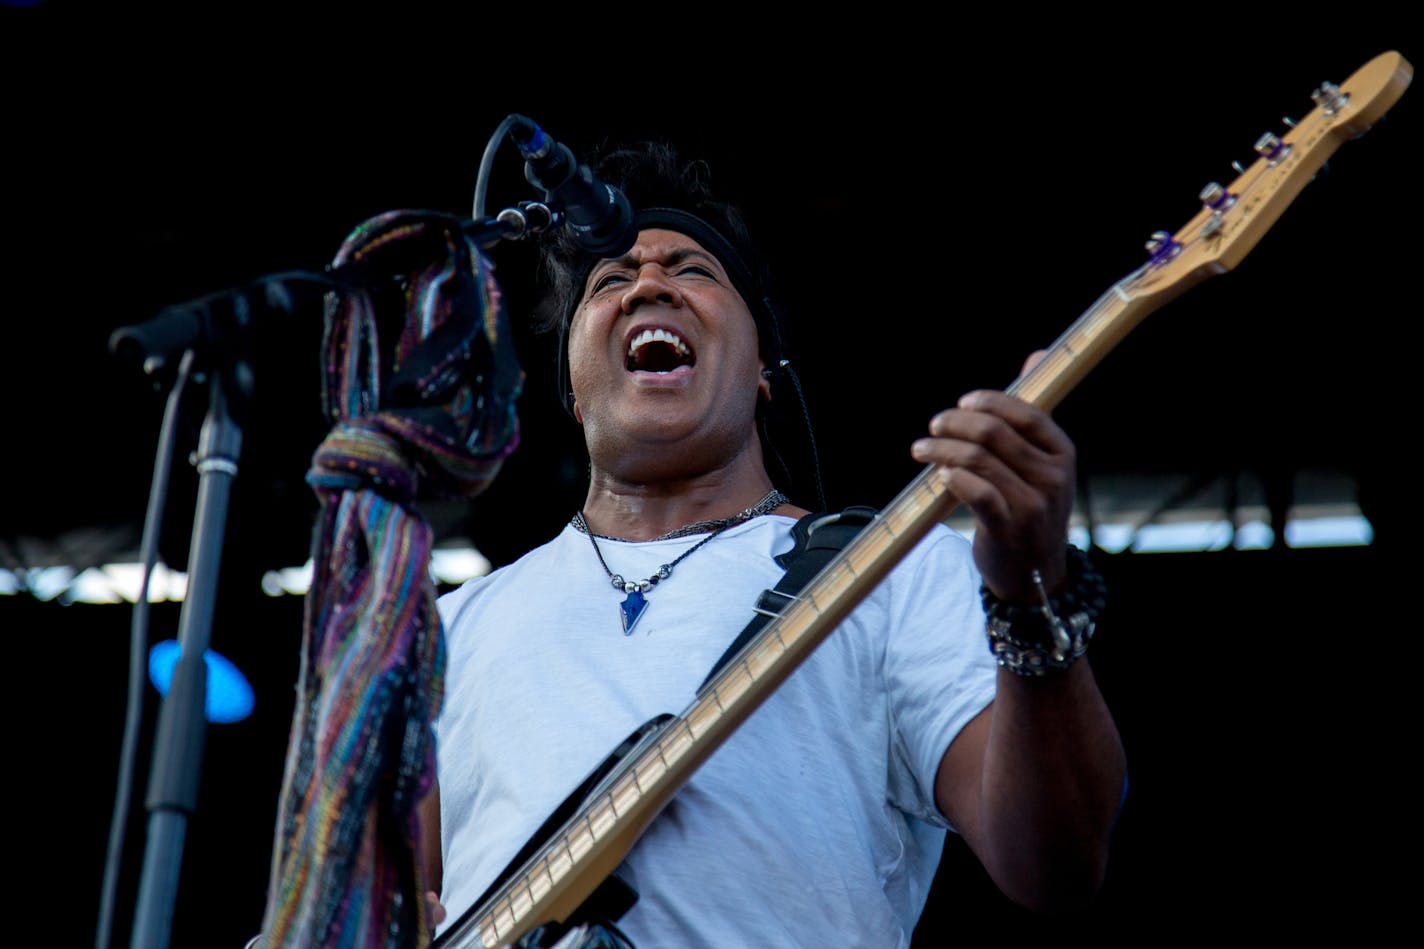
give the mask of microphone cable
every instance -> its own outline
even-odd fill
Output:
[[[183,354],[165,407],[141,544],[142,577],[131,626],[130,674],[116,795],[109,840],[96,936],[96,949],[109,949],[118,879],[121,872],[126,826],[131,805],[134,765],[142,716],[149,619],[148,593],[157,557],[158,539],[168,492],[181,400],[187,383],[193,374],[194,352],[190,349]]]

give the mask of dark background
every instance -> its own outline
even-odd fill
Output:
[[[106,352],[108,334],[175,304],[277,271],[323,266],[361,220],[398,207],[469,214],[481,153],[502,117],[519,111],[581,151],[608,137],[667,136],[708,159],[715,178],[741,198],[777,269],[835,503],[885,504],[918,470],[906,449],[931,414],[970,387],[1007,384],[1028,351],[1046,344],[1140,259],[1147,234],[1184,225],[1206,180],[1229,181],[1258,135],[1310,110],[1309,92],[1389,49],[1421,55],[1401,15],[1294,25],[1225,23],[1116,31],[1079,19],[930,29],[916,22],[848,22],[774,36],[752,28],[615,21],[473,23],[425,12],[311,28],[215,12],[202,24],[53,3],[0,10],[0,62],[5,85],[2,380],[9,450],[0,474],[0,542],[9,568],[133,560],[153,463],[163,394]],[[1416,90],[1368,135],[1345,146],[1241,267],[1153,314],[1057,411],[1078,444],[1084,482],[1126,473],[1203,479],[1247,473],[1273,484],[1312,468],[1347,474],[1377,532],[1371,548],[1138,556],[1097,553],[1114,595],[1093,659],[1128,746],[1134,780],[1101,902],[1069,930],[1126,940],[1244,925],[1259,933],[1373,932],[1403,895],[1390,865],[1412,847],[1414,613],[1402,539],[1412,530],[1420,137]],[[260,573],[306,560],[313,503],[301,477],[323,429],[317,399],[317,315],[263,328],[256,406],[232,503],[213,644],[251,673],[259,703],[252,719],[209,729],[200,807],[190,824],[173,944],[235,947],[259,928],[300,633],[300,600],[261,596]],[[21,902],[66,945],[92,942],[122,724],[129,609],[42,602],[24,594],[0,598],[12,685],[11,817],[26,878]],[[550,346],[519,319],[533,306],[529,248],[494,251],[528,377],[523,444],[492,489],[441,529],[503,562],[557,530],[582,498],[583,454],[553,395]],[[934,946],[955,925],[986,936],[1038,934],[1046,926],[1007,907],[953,842],[916,942]],[[163,559],[185,564],[195,480],[176,473]],[[491,179],[490,209],[533,196],[508,145]],[[128,844],[133,881],[143,852],[144,814],[136,807]],[[174,635],[177,605],[154,610],[154,638]],[[130,881],[120,896],[119,945],[134,898]]]

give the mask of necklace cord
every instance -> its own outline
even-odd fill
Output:
[[[730,517],[696,522],[659,536],[654,541],[671,539],[710,529],[709,535],[668,563],[661,565],[655,573],[641,581],[628,581],[609,567],[593,532],[581,511],[575,514],[572,522],[574,527],[587,535],[599,561],[608,575],[614,588],[627,593],[648,591],[659,582],[668,578],[675,566],[730,527],[769,512],[789,500],[779,490],[773,489],[756,504]]]

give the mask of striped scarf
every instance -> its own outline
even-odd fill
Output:
[[[431,727],[443,703],[444,644],[429,567],[433,532],[413,506],[418,499],[474,497],[488,485],[519,440],[515,404],[523,382],[491,266],[451,216],[398,210],[370,219],[351,233],[332,262],[337,274],[358,274],[361,289],[328,295],[323,346],[324,408],[334,427],[315,453],[307,479],[322,502],[314,539],[312,587],[307,595],[297,697],[280,803],[264,931],[269,947],[401,947],[428,944],[432,929],[426,906],[417,807],[434,782],[434,745]]]

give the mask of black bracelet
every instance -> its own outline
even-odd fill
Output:
[[[985,586],[981,586],[981,597],[987,618],[987,632],[990,649],[998,664],[1019,675],[1040,676],[1066,669],[1085,653],[1095,630],[1095,622],[1106,604],[1106,583],[1086,553],[1071,544],[1067,549],[1068,578],[1064,588],[1051,596],[1046,593],[1037,569],[1032,572],[1043,603],[1034,606],[1012,605],[1000,600]]]

